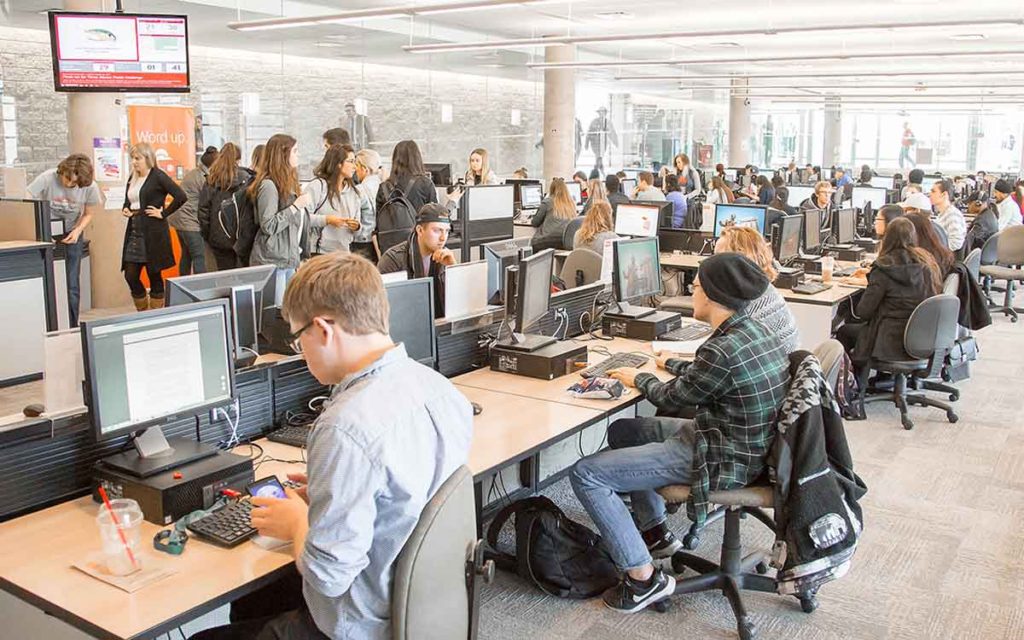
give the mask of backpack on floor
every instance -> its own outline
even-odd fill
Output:
[[[547,594],[562,598],[583,599],[597,596],[618,583],[619,573],[609,555],[600,544],[600,536],[583,525],[573,521],[547,497],[539,496],[517,501],[503,508],[494,518],[487,530],[487,541],[490,548],[486,558],[493,560],[498,568],[515,573]],[[497,544],[500,531],[513,514],[515,518],[515,555],[499,551]]]

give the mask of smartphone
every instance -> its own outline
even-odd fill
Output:
[[[283,487],[278,479],[274,476],[270,476],[254,482],[247,486],[247,491],[251,497],[277,498],[284,499],[288,497],[287,496]]]

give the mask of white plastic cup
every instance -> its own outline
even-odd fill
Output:
[[[834,257],[830,256],[826,256],[821,259],[822,271],[821,278],[823,283],[830,283],[833,277],[834,263]]]
[[[129,499],[115,499],[110,501],[114,518],[104,504],[100,505],[96,518],[102,543],[103,561],[108,573],[115,576],[125,576],[141,569],[141,526],[143,515],[137,501]],[[126,549],[125,541],[133,556],[130,557]],[[121,533],[125,537],[122,541]]]

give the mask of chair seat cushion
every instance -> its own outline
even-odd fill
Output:
[[[900,361],[883,361],[875,362],[871,365],[878,370],[897,373],[902,372],[912,372],[928,368],[929,364],[929,360],[902,360]]]
[[[980,269],[981,274],[997,279],[1004,280],[1009,280],[1024,281],[1024,270],[998,265],[983,265]]]
[[[771,485],[753,485],[730,490],[720,490],[710,491],[709,502],[719,505],[769,508],[773,506],[774,491]],[[684,485],[670,485],[656,490],[668,503],[685,503],[690,497],[690,486]]]

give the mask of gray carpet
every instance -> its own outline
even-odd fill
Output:
[[[795,598],[747,592],[745,599],[762,639],[860,638],[988,640],[1024,639],[1024,420],[1024,323],[1012,324],[1001,315],[977,336],[982,352],[971,379],[959,385],[963,395],[956,405],[961,420],[950,425],[940,409],[911,407],[916,429],[905,431],[892,404],[868,405],[869,419],[845,425],[858,472],[870,489],[862,502],[866,530],[849,575],[824,587],[819,594],[820,608],[811,615],[802,613]],[[665,615],[648,610],[628,617],[608,610],[597,600],[581,602],[549,598],[514,576],[502,573],[483,593],[480,638],[502,640],[526,638],[599,640],[687,638],[737,638],[728,601],[718,592],[678,597]],[[590,523],[565,480],[544,491],[575,519]],[[745,548],[769,546],[772,537],[763,526],[749,518],[743,524]],[[696,553],[717,560],[722,524],[711,525]],[[670,521],[681,535],[688,526],[685,517],[677,515]]]

